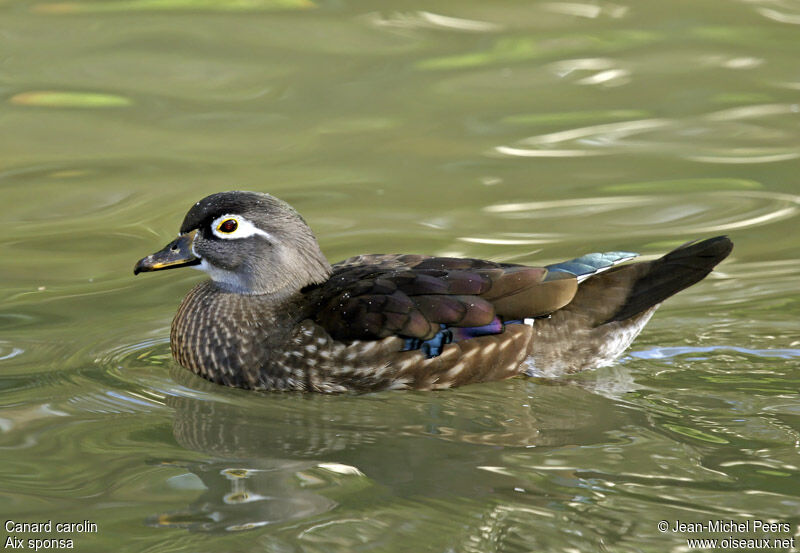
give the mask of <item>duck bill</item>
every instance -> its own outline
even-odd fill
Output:
[[[148,272],[201,264],[201,259],[194,255],[192,251],[192,246],[197,230],[194,230],[188,233],[179,235],[176,239],[159,251],[140,259],[136,264],[134,270],[134,275],[143,272]]]

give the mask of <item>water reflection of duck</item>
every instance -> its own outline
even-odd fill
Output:
[[[556,375],[609,364],[626,349],[664,299],[704,278],[733,249],[729,238],[718,237],[682,246],[659,259],[617,266],[637,255],[626,252],[597,253],[540,268],[478,260],[410,255],[361,255],[330,266],[321,252],[314,235],[301,216],[287,204],[269,195],[249,192],[226,192],[209,196],[196,203],[186,215],[177,238],[164,249],[137,262],[135,273],[191,265],[206,271],[212,279],[195,287],[183,302],[173,322],[171,336],[172,353],[180,364],[214,382],[249,389],[334,392],[397,388],[433,389],[507,378],[526,372]]]
[[[174,411],[173,436],[191,459],[200,456],[201,461],[162,461],[162,465],[183,467],[185,472],[170,479],[167,484],[195,497],[187,507],[148,518],[151,525],[206,531],[237,531],[294,521],[304,528],[331,519],[346,518],[363,506],[404,503],[431,504],[443,499],[462,502],[479,512],[496,501],[497,494],[512,489],[528,477],[518,472],[519,455],[525,466],[548,462],[548,453],[560,448],[608,443],[610,432],[631,421],[628,408],[576,385],[541,386],[534,382],[495,382],[478,390],[466,388],[446,394],[379,394],[339,397],[319,395],[282,394],[264,402],[260,396],[222,389],[199,380],[177,368],[171,372],[182,394],[165,396],[167,405]],[[552,500],[554,491],[541,498],[543,509]]]

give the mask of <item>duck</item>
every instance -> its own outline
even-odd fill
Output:
[[[252,390],[336,393],[400,389],[433,390],[522,376],[557,377],[612,364],[623,354],[664,300],[703,279],[733,250],[730,238],[721,236],[686,243],[656,260],[631,262],[638,254],[622,251],[595,253],[539,267],[477,259],[408,254],[364,254],[330,265],[308,223],[289,203],[262,192],[232,191],[212,194],[193,204],[184,218],[177,239],[135,263],[134,274],[184,267],[199,269],[211,277],[192,288],[179,306],[170,329],[170,349],[177,364],[216,384]]]

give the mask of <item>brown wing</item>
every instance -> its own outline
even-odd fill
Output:
[[[406,255],[371,255],[352,258],[334,266],[331,278],[314,291],[316,311],[313,318],[334,337],[341,340],[376,339],[395,335],[425,340],[433,337],[442,324],[459,327],[474,327],[490,324],[496,315],[504,319],[517,319],[545,315],[567,304],[573,297],[577,288],[577,278],[561,271],[549,273],[548,269],[496,263],[484,260]]]

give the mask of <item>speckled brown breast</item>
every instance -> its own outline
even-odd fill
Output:
[[[245,388],[256,388],[262,380],[262,366],[269,361],[268,337],[270,324],[274,323],[257,296],[247,296],[222,292],[209,280],[195,287],[184,299],[172,323],[170,338],[173,356],[180,365],[216,383]],[[276,385],[286,380],[285,375],[275,375]]]

